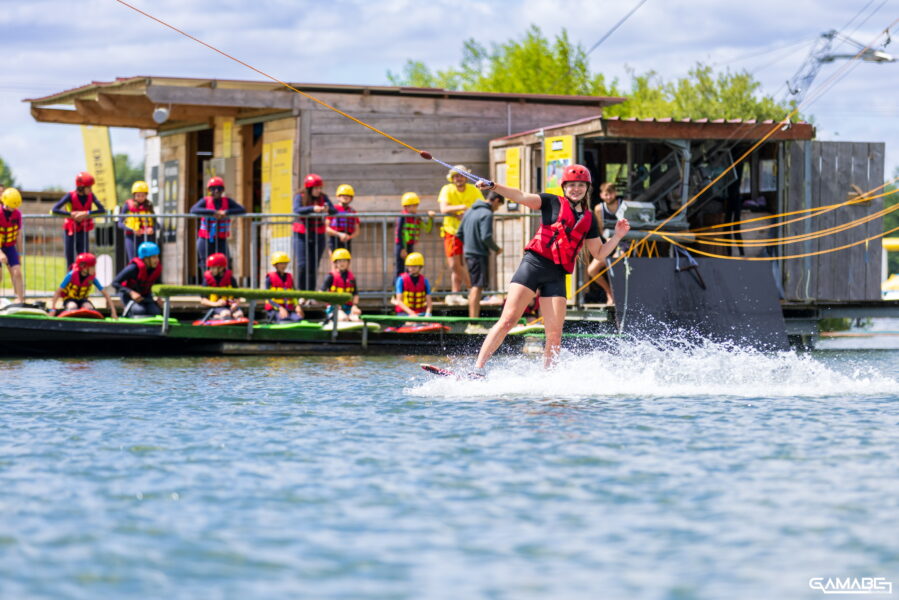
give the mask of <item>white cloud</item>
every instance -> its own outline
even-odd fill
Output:
[[[589,48],[635,4],[603,0],[502,0],[364,1],[226,0],[132,0],[137,6],[279,78],[292,81],[373,84],[385,84],[387,70],[399,71],[408,58],[421,60],[433,68],[445,68],[460,62],[463,39],[474,38],[487,45],[519,37],[532,22],[551,37],[565,27],[572,39]],[[78,127],[34,123],[21,100],[120,76],[142,75],[259,79],[258,75],[111,0],[30,0],[26,2],[4,2],[0,24],[4,29],[4,70],[0,75],[0,153],[25,187],[68,186],[73,173],[84,167]],[[754,52],[778,49],[729,64],[755,72],[766,92],[783,91],[783,82],[798,69],[812,40],[823,31],[844,26],[866,3],[860,0],[849,3],[839,0],[779,2],[771,0],[737,3],[708,0],[650,0],[590,55],[593,69],[624,79],[627,65],[639,72],[654,69],[667,79],[683,75],[696,61],[726,63]],[[821,138],[887,141],[887,173],[899,167],[899,63],[884,65],[861,64],[811,107]],[[867,42],[894,17],[898,0],[889,0],[853,37]],[[136,131],[122,130],[113,133],[114,150],[140,154],[142,146]],[[819,83],[840,67],[837,62],[822,69]]]

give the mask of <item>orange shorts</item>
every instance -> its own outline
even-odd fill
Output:
[[[457,237],[451,234],[447,234],[443,237],[445,257],[450,258],[454,256],[463,254],[463,242]]]

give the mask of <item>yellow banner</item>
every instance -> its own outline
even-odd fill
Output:
[[[108,211],[115,208],[117,203],[114,168],[108,126],[88,126],[82,125],[81,128],[86,162],[87,166],[86,170],[94,176],[95,182],[92,191]]]
[[[271,143],[271,212],[284,214],[292,212],[292,192],[293,140],[285,140]],[[274,229],[273,233],[274,237],[290,237],[291,233],[290,227],[279,227]]]
[[[506,166],[506,185],[510,186],[517,189],[522,189],[520,178],[520,169],[521,147],[511,147],[506,149],[506,154],[505,158]]]
[[[223,152],[222,156],[225,158],[232,158],[233,131],[234,119],[228,119],[222,122],[222,142],[223,146],[222,150]]]
[[[545,192],[562,195],[561,176],[564,168],[574,163],[574,136],[569,135],[545,138],[544,143],[545,182],[544,187]]]

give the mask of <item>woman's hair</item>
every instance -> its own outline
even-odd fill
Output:
[[[615,190],[615,186],[613,182],[605,182],[600,185],[599,190],[600,194],[605,193],[609,191],[618,192]]]
[[[302,202],[303,206],[309,206],[313,204],[315,199],[311,194],[311,188],[304,188],[302,191],[302,196],[303,200]],[[321,191],[319,198],[322,193]]]

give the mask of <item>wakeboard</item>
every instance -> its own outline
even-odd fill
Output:
[[[478,373],[471,372],[467,373],[459,373],[430,364],[422,363],[420,365],[422,369],[431,374],[443,377],[453,377],[460,380],[471,380],[484,379],[485,375]]]

